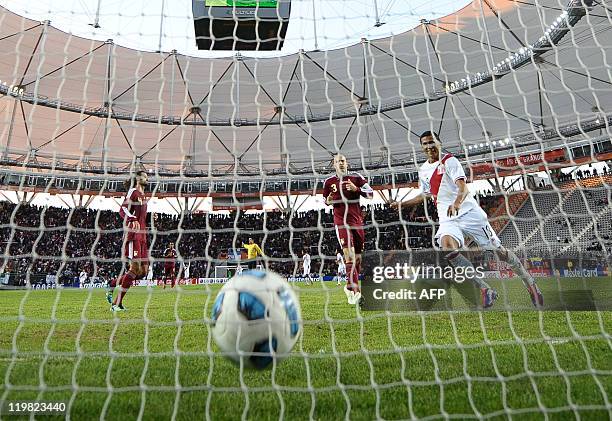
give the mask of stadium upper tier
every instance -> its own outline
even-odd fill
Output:
[[[612,52],[609,12],[599,4],[588,10],[580,1],[572,0],[561,8],[558,2],[545,0],[532,4],[510,1],[474,2],[455,13],[394,36],[327,51],[306,51],[275,58],[195,58],[174,51],[157,53],[138,51],[107,42],[83,39],[54,28],[52,22],[35,22],[0,8],[0,82],[0,110],[2,125],[0,140],[3,162],[36,166],[42,162],[71,165],[84,171],[88,168],[119,168],[137,164],[163,171],[187,170],[204,173],[237,174],[303,170],[317,172],[329,166],[331,154],[342,151],[356,168],[413,164],[419,156],[418,133],[428,129],[439,130],[448,151],[475,156],[498,149],[522,150],[536,141],[545,150],[582,139],[594,130],[609,127],[607,112],[612,108],[611,79],[606,59]],[[562,132],[569,127],[575,128],[570,134]]]

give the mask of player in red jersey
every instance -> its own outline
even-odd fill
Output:
[[[361,258],[365,241],[364,223],[360,205],[360,198],[365,197],[369,199],[373,198],[373,191],[363,176],[357,173],[349,173],[346,156],[339,154],[334,157],[333,165],[337,173],[324,181],[323,194],[327,205],[333,205],[334,223],[338,239],[344,255],[346,267],[347,283],[344,289],[349,304],[359,304],[361,300],[361,293],[359,285],[359,275],[361,268]]]
[[[122,301],[125,295],[135,280],[143,279],[148,272],[149,260],[148,244],[146,231],[147,225],[147,200],[144,193],[148,180],[147,173],[141,170],[125,182],[128,191],[124,199],[119,212],[125,227],[122,251],[122,257],[129,259],[130,263],[128,271],[117,279],[112,280],[107,291],[107,299],[111,305],[111,311],[125,311]],[[113,291],[118,284],[120,292],[113,298]]]
[[[166,287],[166,283],[167,279],[171,279],[171,287],[174,288],[176,280],[175,271],[176,260],[177,256],[177,252],[174,247],[174,243],[169,243],[168,247],[164,250],[164,283],[163,289],[167,288]]]

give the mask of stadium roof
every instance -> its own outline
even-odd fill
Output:
[[[193,6],[198,10],[201,3],[208,4],[212,0],[144,0],[120,1],[80,0],[76,2],[54,2],[51,6],[48,0],[0,0],[0,4],[16,14],[38,21],[50,20],[55,28],[82,38],[105,41],[111,37],[115,44],[141,51],[169,51],[176,50],[183,55],[206,58],[217,57],[230,57],[235,54],[231,51],[198,51],[195,40]],[[408,1],[382,0],[278,0],[278,4],[290,4],[291,18],[281,51],[245,51],[243,55],[263,58],[293,54],[301,50],[333,50],[358,43],[361,38],[378,39],[407,31],[419,25],[422,19],[433,20],[449,15],[466,6],[471,0],[412,0]],[[217,4],[230,3],[234,0],[213,0]],[[245,11],[238,7],[236,12]]]
[[[84,169],[107,165],[119,170],[138,161],[148,168],[226,173],[243,172],[317,170],[329,164],[332,153],[344,152],[355,166],[386,167],[413,162],[418,155],[418,132],[432,128],[439,130],[445,145],[450,151],[474,154],[491,149],[485,143],[495,141],[495,147],[516,148],[549,130],[543,148],[572,140],[554,134],[566,126],[585,123],[580,138],[595,128],[608,127],[604,114],[612,112],[610,57],[612,41],[609,9],[596,5],[583,17],[577,15],[583,10],[553,1],[477,1],[452,14],[420,25],[401,34],[325,51],[301,51],[290,55],[267,58],[242,57],[218,58],[193,57],[175,52],[144,52],[107,42],[80,38],[55,28],[52,22],[36,22],[0,8],[0,80],[15,90],[0,99],[2,159],[33,166],[42,162],[61,163]]]

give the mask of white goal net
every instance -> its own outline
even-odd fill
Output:
[[[600,0],[507,0],[441,1],[281,0],[105,1],[51,2],[2,0],[0,6],[0,234],[3,252],[0,270],[0,417],[52,414],[73,419],[327,419],[554,418],[603,419],[611,416],[611,226],[612,6]],[[250,268],[274,271],[287,280],[300,298],[302,335],[292,351],[260,372],[229,361],[212,337],[216,295],[229,278]],[[138,220],[143,230],[139,242],[126,243],[127,224]],[[127,256],[147,258],[141,273],[132,268]],[[457,279],[470,268],[480,275],[479,281]],[[149,180],[141,196],[133,188],[144,176]],[[349,175],[335,168],[345,156]],[[430,280],[424,270],[439,267]],[[117,286],[109,303],[106,289]]]

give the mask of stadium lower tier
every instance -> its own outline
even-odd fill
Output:
[[[214,265],[225,260],[229,249],[238,248],[251,237],[262,247],[268,268],[289,276],[301,273],[301,255],[306,249],[312,257],[312,273],[334,275],[337,268],[335,257],[339,249],[330,209],[321,209],[289,215],[281,212],[259,213],[159,215],[155,230],[150,230],[149,242],[155,277],[160,278],[163,268],[163,251],[171,241],[175,243],[179,256],[177,269],[188,265],[191,278],[214,277]],[[56,275],[63,281],[74,279],[84,269],[90,276],[108,279],[115,277],[124,269],[126,263],[120,257],[123,234],[122,223],[117,212],[85,209],[40,208],[24,204],[0,202],[0,238],[4,245],[3,272],[32,275]],[[503,244],[516,251],[523,258],[560,258],[574,254],[578,251],[604,256],[611,245],[612,228],[609,223],[612,212],[610,205],[610,185],[602,181],[581,189],[573,182],[558,187],[527,192],[479,196],[478,200],[487,213]],[[431,201],[426,207],[414,207],[401,215],[386,205],[363,207],[366,232],[366,250],[398,250],[430,248],[437,225],[436,209]]]

